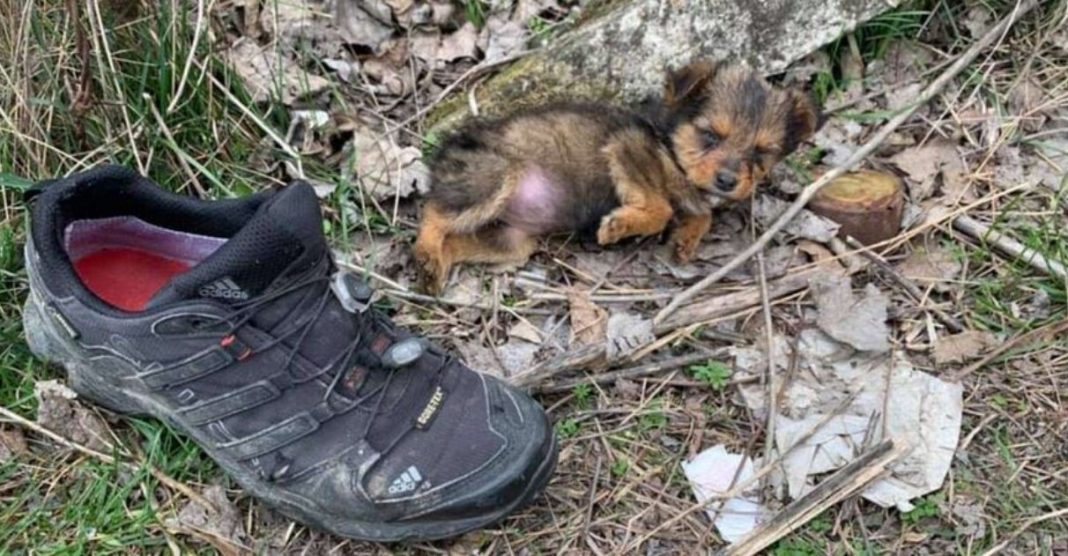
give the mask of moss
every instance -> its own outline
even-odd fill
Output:
[[[565,63],[549,61],[542,56],[534,56],[514,64],[484,84],[475,95],[482,115],[497,116],[519,109],[562,100],[612,100],[617,92],[600,82],[573,78],[570,66]],[[427,121],[429,130],[440,132],[456,127],[469,113],[466,95],[459,94],[444,102],[428,115]]]

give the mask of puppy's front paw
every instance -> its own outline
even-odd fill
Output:
[[[683,264],[688,263],[693,259],[700,244],[701,236],[691,236],[683,234],[676,234],[672,239],[672,243],[674,247],[674,257],[677,262]]]
[[[597,234],[598,243],[603,246],[616,243],[626,236],[626,227],[621,218],[613,213],[603,217],[599,228]]]
[[[426,294],[436,296],[440,295],[444,288],[450,268],[446,261],[437,254],[425,249],[421,249],[417,246],[414,253],[419,288]]]

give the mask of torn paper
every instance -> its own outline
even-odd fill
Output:
[[[780,381],[785,381],[776,416],[776,451],[785,455],[783,469],[789,493],[794,498],[803,495],[816,483],[815,476],[838,468],[852,460],[867,447],[888,438],[905,443],[911,448],[907,454],[890,466],[891,475],[875,482],[862,493],[865,498],[883,506],[895,506],[905,512],[912,508],[910,500],[940,488],[951,464],[959,439],[962,416],[962,386],[916,370],[903,354],[857,352],[817,328],[802,330],[797,343],[796,367],[787,380],[785,363],[775,365]],[[762,342],[755,346],[734,348],[736,367],[742,378],[762,376],[767,368]],[[764,388],[757,380],[740,386],[743,400],[756,415],[767,414]],[[773,339],[777,362],[789,360],[789,341],[778,333]]]
[[[721,496],[734,487],[750,479],[754,473],[754,462],[746,455],[728,453],[724,445],[717,445],[701,452],[692,461],[682,463],[683,470],[693,489],[698,502],[703,503],[714,497]],[[758,502],[754,492],[728,499],[724,502],[712,502],[706,508],[706,512],[713,521],[721,538],[730,543],[737,542],[769,516],[768,510]],[[755,483],[751,490],[756,491],[759,485]]]

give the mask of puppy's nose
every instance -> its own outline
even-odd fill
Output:
[[[716,174],[715,184],[718,189],[725,192],[733,191],[737,183],[737,175],[733,172],[726,170],[721,170]]]

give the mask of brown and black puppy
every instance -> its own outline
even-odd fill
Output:
[[[523,264],[535,250],[539,236],[555,233],[593,231],[602,246],[630,237],[660,234],[674,218],[678,222],[671,235],[677,260],[689,261],[711,224],[711,209],[722,200],[745,200],[772,167],[816,131],[822,118],[809,96],[798,90],[776,90],[748,67],[699,61],[667,75],[665,95],[647,115],[611,106],[588,104],[551,105],[495,120],[471,122],[445,141],[431,161],[432,184],[414,251],[425,291],[440,293],[454,264],[467,262]]]

